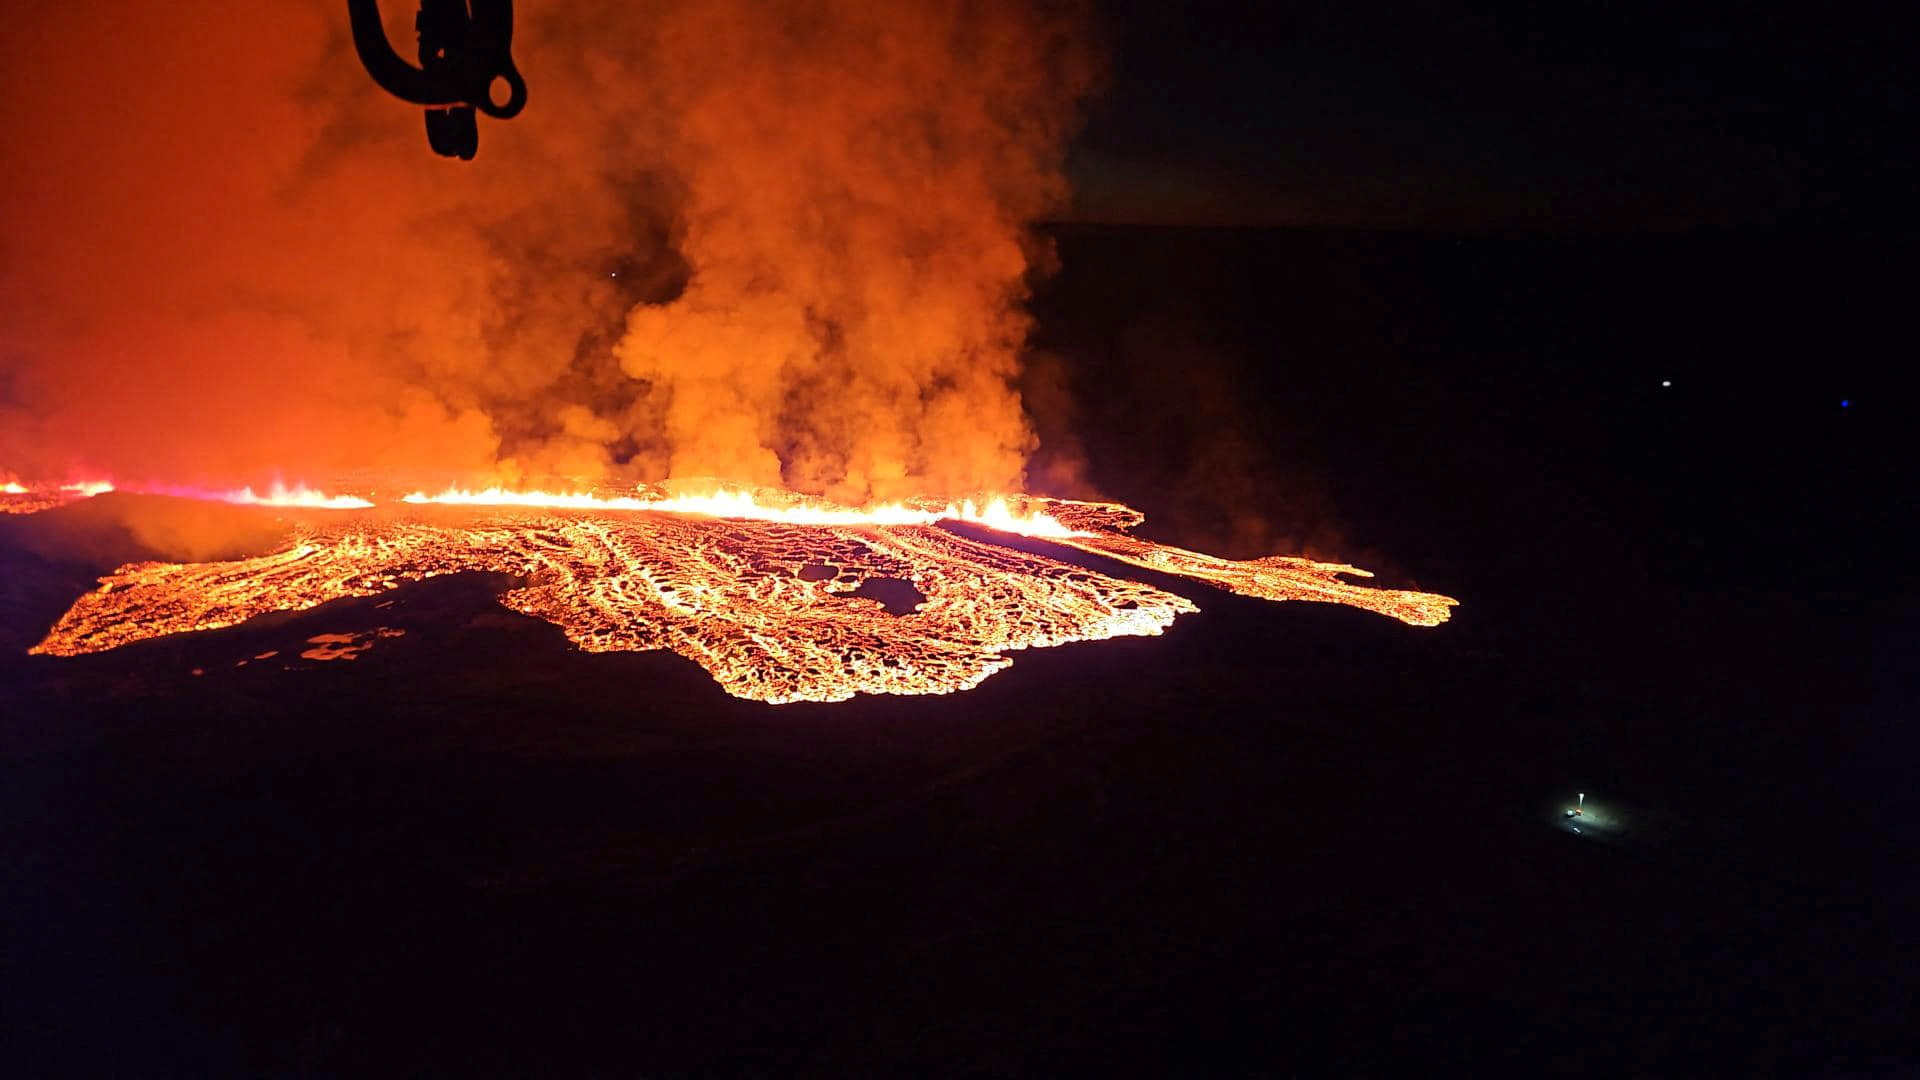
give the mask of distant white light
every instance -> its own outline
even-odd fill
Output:
[[[1672,383],[1671,380],[1662,380],[1660,385],[1664,388],[1667,387],[1671,387]]]

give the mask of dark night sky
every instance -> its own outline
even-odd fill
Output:
[[[1920,8],[1892,4],[1868,8],[1793,2],[1728,5],[1625,3],[1432,5],[1385,1],[1286,7],[1203,0],[1196,3],[1108,0],[1101,9],[1115,56],[1111,80],[1076,147],[1073,167],[1081,219],[1179,223],[1626,230],[1688,226],[1786,226],[1911,234],[1916,218],[1907,204],[1916,178],[1913,51],[1920,38]]]

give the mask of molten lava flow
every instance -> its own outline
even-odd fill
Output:
[[[1059,543],[1147,569],[1204,582],[1237,594],[1273,601],[1299,600],[1338,603],[1373,611],[1412,625],[1434,626],[1446,621],[1457,601],[1445,596],[1411,591],[1378,589],[1341,580],[1342,576],[1372,577],[1370,572],[1344,564],[1319,562],[1299,557],[1275,556],[1247,561],[1233,561],[1138,538],[1129,532],[1145,519],[1138,511],[1120,504],[1053,499],[1032,499],[1039,512],[1066,531]]]
[[[1372,573],[1349,565],[1319,562],[1299,557],[1276,556],[1241,562],[1227,560],[1122,534],[1083,534],[1061,542],[1085,551],[1157,571],[1202,581],[1241,595],[1276,601],[1301,600],[1340,603],[1386,615],[1412,625],[1435,626],[1447,620],[1457,600],[1439,595],[1409,591],[1377,589],[1340,580],[1342,575],[1372,577]]]
[[[61,500],[56,496],[50,497],[16,481],[8,481],[0,486],[0,513],[13,514],[33,513],[59,504]]]
[[[298,484],[290,487],[276,481],[265,493],[258,493],[250,486],[228,490],[213,490],[191,487],[165,486],[134,486],[123,489],[108,481],[91,481],[49,486],[30,486],[17,481],[0,484],[0,513],[31,513],[118,490],[141,494],[152,494],[244,505],[326,509],[367,509],[377,505],[365,498],[332,495]]]
[[[669,649],[698,662],[736,696],[771,702],[844,700],[856,693],[943,693],[967,689],[1009,664],[1008,651],[1125,635],[1156,634],[1193,605],[1179,597],[1046,558],[966,539],[927,525],[806,525],[657,513],[584,516],[521,512],[447,524],[418,520],[354,520],[301,533],[287,550],[257,558],[212,564],[137,564],[122,568],[76,604],[33,651],[57,656],[93,652],[173,633],[230,626],[271,611],[303,610],[340,597],[373,595],[409,581],[462,571],[505,572],[527,581],[501,598],[508,608],[558,624],[575,644],[589,651]],[[856,591],[874,578],[907,581],[926,599],[908,616],[896,616]]]
[[[92,481],[57,484],[26,484],[14,479],[0,485],[0,514],[29,514],[52,508],[114,490],[114,484],[104,481]]]
[[[1454,601],[1437,595],[1376,589],[1339,580],[1357,569],[1289,557],[1233,562],[1128,536],[1141,515],[1121,505],[1024,498],[855,510],[775,492],[648,498],[496,492],[408,496],[418,509],[351,515],[300,525],[284,551],[232,562],[126,565],[73,605],[33,652],[54,655],[85,654],[171,634],[232,626],[268,612],[304,610],[343,597],[370,596],[412,581],[468,570],[508,574],[523,581],[501,598],[510,609],[552,622],[587,651],[666,649],[695,660],[735,696],[774,703],[843,700],[857,693],[922,694],[966,690],[1009,664],[1012,650],[1159,632],[1195,605],[1180,596],[1040,554],[954,534],[933,524],[942,518],[982,523],[1268,600],[1302,599],[1351,604],[1421,626],[1444,622]],[[867,594],[885,580],[910,586],[923,600],[902,615]]]

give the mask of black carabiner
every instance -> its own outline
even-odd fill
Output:
[[[528,90],[510,55],[513,21],[511,0],[422,0],[414,23],[418,34],[418,68],[401,59],[387,39],[376,0],[347,0],[354,44],[361,61],[378,85],[405,101],[427,107],[426,120],[430,145],[438,153],[470,160],[477,150],[476,110],[496,119],[511,119],[525,107]],[[496,79],[505,83],[509,94],[505,103],[495,103],[491,90]]]

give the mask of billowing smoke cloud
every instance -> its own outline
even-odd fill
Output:
[[[11,11],[0,51],[0,200],[0,468],[42,480],[88,475],[215,486],[364,478],[386,484],[645,480],[709,476],[859,497],[1017,487],[1033,437],[1012,384],[1026,327],[1019,307],[1033,255],[1024,225],[1063,197],[1058,154],[1092,70],[1077,13],[1015,0],[884,3],[877,0],[521,0],[515,54],[533,90],[528,111],[510,123],[483,122],[479,159],[459,164],[429,154],[416,111],[384,95],[359,71],[336,0],[260,4],[223,0],[131,5],[96,0]],[[390,35],[405,48],[412,5],[388,0]]]

